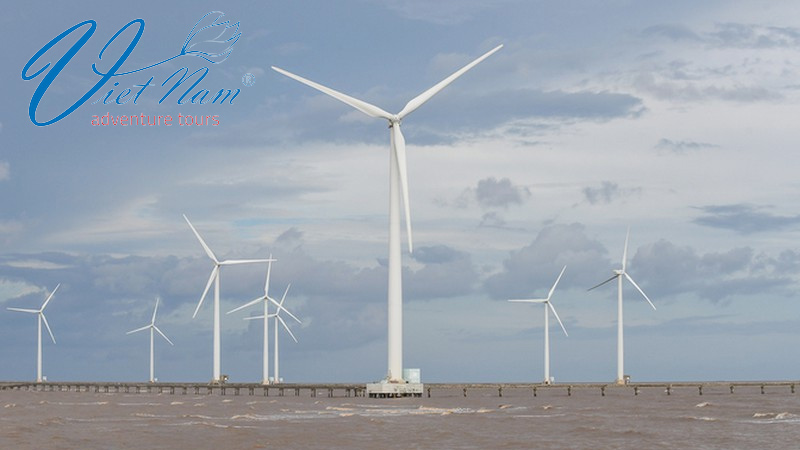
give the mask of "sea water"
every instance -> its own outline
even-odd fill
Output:
[[[505,389],[501,398],[496,390],[469,390],[465,398],[461,390],[434,390],[430,398],[378,399],[359,397],[333,397],[287,396],[283,397],[161,394],[140,394],[72,392],[0,391],[0,449],[263,449],[267,448],[284,449],[512,449],[529,448],[556,449],[800,449],[800,394],[785,392],[707,392],[700,396],[696,389],[674,390],[669,395],[660,388],[648,388],[635,395],[628,389],[609,389],[604,397],[596,390],[540,389],[536,396],[529,390]]]

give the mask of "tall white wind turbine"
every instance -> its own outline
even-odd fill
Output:
[[[153,314],[150,324],[127,332],[126,334],[130,334],[150,329],[150,374],[149,383],[155,383],[154,370],[154,332],[156,332],[164,338],[170,345],[174,345],[172,341],[155,325],[157,311],[159,304],[159,299],[157,296]]]
[[[46,318],[43,312],[46,307],[60,286],[60,284],[58,284],[55,289],[51,292],[42,305],[38,310],[9,307],[6,309],[13,311],[37,314],[38,327],[37,336],[37,369],[36,382],[40,384],[43,380],[42,371],[42,324],[43,322],[54,344],[56,343],[54,336],[50,328]]]
[[[269,346],[269,323],[268,318],[271,317],[268,306],[271,301],[274,304],[280,309],[282,308],[281,304],[269,296],[269,290],[271,267],[271,263],[275,261],[270,254],[265,284],[264,295],[251,301],[228,312],[228,315],[232,313],[262,302],[264,307],[264,311],[263,315],[251,317],[246,319],[264,318],[263,349],[263,361],[262,384],[269,384],[269,358],[268,354]],[[286,312],[299,322],[297,318],[287,311]]]
[[[554,307],[550,301],[554,291],[562,276],[567,266],[564,266],[557,279],[545,299],[517,299],[507,300],[510,302],[533,303],[542,303],[545,305],[544,312],[544,384],[551,384],[550,367],[549,334],[549,313],[552,312],[563,330],[565,335],[569,336]]]
[[[388,289],[388,371],[386,380],[395,383],[402,383],[403,358],[402,353],[402,295],[400,225],[400,203],[403,202],[409,252],[413,251],[408,189],[405,140],[399,126],[403,119],[456,79],[500,49],[503,45],[499,45],[411,100],[405,106],[398,114],[391,114],[378,107],[334,90],[284,70],[273,66],[273,70],[322,92],[372,117],[388,120],[390,131],[390,187]]]
[[[206,286],[192,317],[196,316],[213,282],[215,286],[214,294],[213,317],[213,369],[211,382],[217,384],[222,382],[221,378],[220,361],[220,307],[219,303],[220,283],[220,270],[222,266],[227,265],[245,264],[269,262],[269,259],[231,260],[219,261],[210,248],[205,242],[186,216],[182,215],[201,244],[207,255],[215,263]]]
[[[623,284],[623,278],[627,279],[641,294],[654,310],[656,309],[653,303],[639,286],[626,271],[626,265],[629,234],[629,229],[627,230],[622,260],[622,268],[617,270],[613,270],[614,275],[610,278],[590,288],[589,291],[608,283],[616,279],[618,283],[617,333],[617,347],[618,351],[617,360],[617,377],[615,381],[618,384],[625,384],[624,371],[624,351],[623,328],[623,296],[622,292]]]

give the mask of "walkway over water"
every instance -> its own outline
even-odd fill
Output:
[[[691,394],[695,395],[749,393],[793,395],[799,385],[799,381],[661,382],[631,383],[621,386],[611,383],[559,383],[548,385],[537,383],[424,383],[425,396],[490,395],[501,397],[505,395],[557,396],[590,395],[625,395],[656,394],[660,395]],[[224,395],[295,396],[360,397],[365,395],[367,384],[345,383],[325,383],[303,384],[286,383],[269,385],[257,383],[228,383],[222,384],[192,383],[100,382],[0,382],[0,390],[62,391],[106,393],[148,393],[180,395]]]

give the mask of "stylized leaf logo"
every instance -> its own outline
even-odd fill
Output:
[[[227,59],[241,35],[239,31],[240,22],[232,23],[228,20],[222,21],[225,14],[219,11],[212,11],[203,16],[194,26],[189,33],[181,51],[181,55],[193,55],[204,59],[214,64],[219,63]]]

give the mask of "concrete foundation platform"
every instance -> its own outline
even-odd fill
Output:
[[[366,386],[366,391],[369,398],[387,398],[410,397],[422,397],[423,391],[423,383],[393,383],[379,382],[377,383],[368,383]]]

